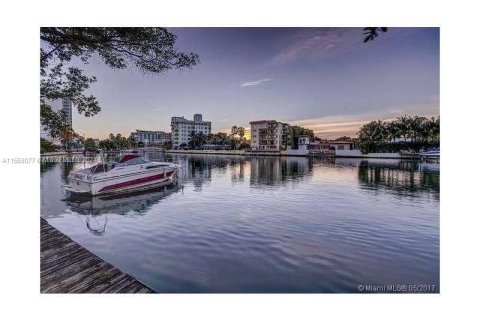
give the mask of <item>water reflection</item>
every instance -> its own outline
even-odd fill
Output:
[[[66,199],[61,187],[70,170],[91,166],[92,162],[47,164],[41,168],[41,214],[54,226],[91,251],[161,292],[356,292],[357,285],[363,283],[439,284],[439,164],[392,160],[335,159],[331,160],[290,157],[263,157],[176,155],[151,155],[150,160],[171,161],[181,164],[179,187],[171,186],[130,194],[92,198]]]
[[[136,192],[132,192],[125,194],[95,197],[69,197],[64,200],[67,206],[72,212],[84,215],[119,214],[117,215],[142,215],[148,213],[151,207],[173,193],[181,189],[178,185],[170,185],[143,191]]]
[[[373,189],[385,188],[386,189],[402,195],[411,194],[418,192],[423,192],[430,193],[439,199],[440,183],[439,164],[420,163],[415,161],[385,161],[381,162],[362,160],[358,166],[358,178],[361,185],[368,188]]]
[[[296,182],[305,180],[312,175],[313,163],[304,157],[256,157],[250,159],[251,166],[250,177],[250,186],[264,187],[280,185],[290,182]]]
[[[70,211],[75,214],[86,216],[86,226],[92,234],[99,236],[104,236],[108,220],[108,214],[125,215],[143,215],[149,212],[153,206],[172,194],[182,189],[177,183],[172,185],[165,186],[137,192],[132,192],[125,194],[95,197],[77,196],[72,196],[64,199],[65,203]]]

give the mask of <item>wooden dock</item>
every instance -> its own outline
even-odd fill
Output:
[[[41,243],[40,260],[41,268],[40,291],[43,293],[155,293],[152,289],[148,287],[129,275],[121,271],[84,248],[62,233],[50,225],[45,219],[41,218],[40,229]]]

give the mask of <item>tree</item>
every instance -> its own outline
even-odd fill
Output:
[[[238,133],[238,128],[235,124],[234,126],[232,126],[231,130],[231,134],[234,138]]]
[[[189,68],[199,63],[198,55],[194,53],[181,53],[175,47],[176,36],[164,28],[83,28],[61,27],[41,27],[40,32],[41,45],[40,54],[40,70],[41,80],[40,85],[41,125],[50,132],[51,137],[58,137],[62,131],[63,119],[62,114],[52,109],[49,101],[62,98],[69,98],[79,113],[87,117],[93,116],[102,110],[95,97],[86,93],[92,83],[97,82],[95,77],[85,75],[83,70],[70,64],[77,59],[86,64],[94,53],[101,58],[106,66],[115,69],[124,69],[128,66],[134,66],[143,73],[160,74],[173,69]]]
[[[95,139],[89,138],[86,139],[84,144],[85,148],[91,149],[96,148],[96,144],[94,140]]]
[[[354,139],[348,136],[342,136],[335,139],[337,141],[354,141]]]
[[[309,136],[310,140],[310,141],[314,141],[314,134],[313,130],[304,128],[299,126],[290,126],[289,129],[288,140],[287,144],[293,148],[293,149],[297,149],[298,147],[298,140],[299,136],[304,135]]]
[[[61,127],[61,131],[59,133],[60,140],[62,144],[63,149],[66,150],[68,149],[68,146],[71,141],[78,136],[70,126],[66,125]]]
[[[393,141],[395,143],[397,138],[399,137],[400,132],[400,128],[397,121],[393,121],[386,124],[386,129],[389,140]]]
[[[163,143],[163,148],[167,150],[173,149],[172,148],[173,144],[172,141],[167,141]]]
[[[366,35],[363,42],[365,43],[369,41],[373,41],[378,35],[379,32],[383,32],[384,33],[388,31],[388,28],[386,27],[365,27],[363,30],[364,35]]]
[[[207,134],[206,136],[204,132],[199,132],[198,134],[197,132],[196,140],[197,146],[203,146],[203,144],[205,144],[207,140]]]
[[[191,148],[195,148],[197,144],[197,134],[195,130],[191,130],[189,133],[189,140],[188,144]]]
[[[57,150],[56,149],[55,145],[51,142],[43,138],[40,138],[40,149],[41,153],[49,152],[53,152]]]
[[[399,132],[399,136],[403,137],[403,141],[405,142],[408,135],[409,135],[410,129],[410,124],[409,117],[405,115],[398,118],[397,119],[397,124]]]
[[[240,139],[242,142],[245,134],[245,128],[243,127],[238,127],[237,130],[238,135],[240,136]]]
[[[394,121],[389,122],[377,121],[372,121],[364,125],[358,133],[357,145],[363,153],[374,152],[398,152],[402,150],[417,150],[433,147],[438,147],[439,142],[440,122],[440,118],[434,118],[428,119],[424,117],[416,116],[407,116],[405,115]],[[397,137],[403,137],[403,141],[397,144],[395,143]]]

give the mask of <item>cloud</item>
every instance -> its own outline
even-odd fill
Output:
[[[270,78],[266,78],[264,79],[257,80],[255,81],[245,82],[240,85],[242,87],[244,87],[257,86],[270,81],[274,79]]]
[[[305,59],[309,61],[319,61],[336,55],[343,54],[350,51],[358,45],[362,44],[362,28],[317,28],[313,29],[304,29],[299,31],[290,37],[285,43],[282,49],[278,53],[270,62],[273,64],[280,64],[300,59]]]

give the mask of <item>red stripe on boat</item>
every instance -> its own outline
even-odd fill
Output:
[[[99,192],[115,190],[116,189],[123,188],[139,184],[141,184],[152,181],[157,180],[164,179],[165,177],[163,173],[161,174],[155,175],[143,178],[136,179],[112,185],[107,186],[99,190]],[[172,176],[173,172],[172,170],[171,172],[167,172],[166,177]]]

